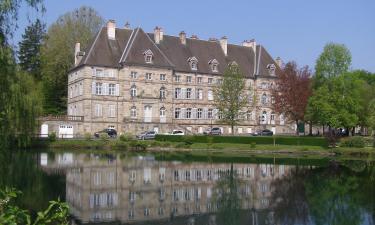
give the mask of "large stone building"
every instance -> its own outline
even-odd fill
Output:
[[[270,90],[274,84],[280,69],[281,60],[274,60],[263,46],[256,44],[255,40],[244,41],[241,45],[228,44],[228,38],[201,40],[194,34],[189,39],[183,31],[177,36],[170,36],[165,34],[162,28],[156,27],[153,33],[146,33],[140,28],[132,29],[128,26],[117,28],[115,22],[111,20],[98,33],[93,41],[85,51],[81,51],[79,42],[75,47],[75,67],[70,71],[68,81],[68,118],[74,118],[62,124],[64,130],[69,126],[74,134],[91,133],[109,127],[117,129],[119,133],[129,132],[134,133],[147,130],[155,130],[161,133],[170,131],[174,129],[183,129],[187,133],[201,133],[207,128],[213,126],[220,127],[225,134],[234,132],[239,134],[250,133],[260,129],[268,128],[276,133],[294,133],[294,128],[284,117],[273,112]],[[246,85],[249,91],[249,106],[240,123],[233,131],[219,120],[214,104],[213,87],[222,81],[222,76],[227,66],[232,63],[237,64],[246,78]]]

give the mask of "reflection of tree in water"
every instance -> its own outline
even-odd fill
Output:
[[[224,172],[221,175],[221,177],[217,183],[215,188],[215,192],[214,199],[217,204],[218,208],[218,219],[220,222],[220,224],[227,225],[235,225],[239,224],[240,212],[241,208],[240,185],[240,181],[236,173],[233,168],[232,164],[230,171]]]
[[[295,169],[287,176],[274,182],[275,191],[273,193],[271,201],[275,215],[275,219],[278,224],[308,224],[310,219],[315,225],[352,225],[361,224],[366,215],[372,216],[370,224],[374,224],[374,202],[375,184],[371,174],[375,173],[373,163],[367,164],[356,162],[354,163],[345,165],[351,165],[355,168],[355,172],[346,166],[341,166],[336,163],[331,163],[330,166],[311,169]]]

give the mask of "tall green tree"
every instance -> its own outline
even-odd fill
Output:
[[[243,109],[248,106],[248,97],[245,80],[244,76],[240,70],[239,66],[234,64],[230,64],[224,73],[223,77],[223,81],[214,88],[214,98],[215,106],[218,110],[220,115],[221,121],[231,126],[232,134],[234,134],[234,127],[240,121],[244,111],[248,111]]]
[[[37,90],[29,76],[21,76],[20,72],[17,67],[12,47],[8,43],[9,39],[13,36],[14,31],[17,26],[18,16],[18,10],[23,2],[30,6],[38,11],[43,9],[42,0],[9,0],[0,2],[0,87],[0,150],[10,146],[15,140],[20,145],[26,146],[30,137],[30,133],[33,129],[35,124],[35,117],[37,114],[37,103],[38,99],[34,91]]]
[[[45,36],[45,25],[38,19],[26,28],[25,32],[22,36],[23,40],[19,44],[18,58],[21,69],[33,75],[36,80],[41,80],[41,53],[40,55],[41,46]]]
[[[47,37],[42,49],[42,72],[44,88],[43,89],[45,102],[44,103],[44,113],[49,114],[62,114],[66,112],[67,87],[68,77],[68,71],[74,67],[74,47],[76,42],[80,42],[83,49],[86,48],[90,40],[92,40],[104,23],[102,18],[93,8],[83,6],[83,7],[67,13],[61,16],[48,28]]]
[[[351,64],[351,54],[344,44],[328,43],[330,44],[326,44],[323,51],[317,60],[315,68],[314,88],[317,88],[331,78],[336,77],[348,71]]]

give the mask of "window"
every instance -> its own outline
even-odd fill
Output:
[[[265,111],[263,111],[261,118],[261,122],[264,123],[266,123],[267,119],[267,112]]]
[[[136,97],[137,93],[137,90],[135,85],[132,85],[130,92],[131,97]]]
[[[151,50],[149,49],[147,50],[143,53],[145,58],[145,62],[148,63],[152,63],[153,59],[153,54]]]
[[[261,89],[267,89],[267,83],[263,82],[262,84],[261,82]]]
[[[181,114],[180,116],[181,112],[181,109],[180,108],[176,108],[175,111],[175,119],[176,119],[180,118]]]
[[[137,77],[137,72],[133,71],[132,70],[130,75],[132,79],[136,79]]]
[[[187,84],[188,83],[192,83],[192,77],[191,76],[187,76],[186,79]]]
[[[210,119],[214,118],[213,117],[213,109],[208,109],[207,117]]]
[[[162,107],[160,109],[160,117],[164,117],[166,114],[165,113],[165,109],[166,108]]]
[[[212,90],[208,90],[208,96],[207,94],[208,100],[212,101],[210,100],[213,100],[213,94]]]
[[[271,103],[274,104],[275,104],[275,97],[273,95],[271,98]]]
[[[115,117],[116,115],[116,110],[115,105],[109,105],[108,113],[108,117]]]
[[[191,70],[197,70],[198,60],[197,61],[196,57],[192,56],[194,57],[190,57],[188,60],[188,61],[190,65]]]
[[[136,118],[137,116],[137,110],[135,106],[134,105],[131,109],[130,114],[131,118]]]
[[[198,108],[197,111],[197,119],[201,119],[203,114],[203,112],[202,108]]]
[[[160,74],[160,81],[165,81],[166,79],[166,74]]]
[[[275,124],[275,114],[273,113],[271,113],[270,117],[272,125],[273,124]]]
[[[164,87],[161,87],[160,90],[160,99],[165,99],[166,95],[166,91]]]
[[[186,111],[186,118],[189,119],[192,117],[192,109],[191,108],[187,108]]]
[[[203,90],[202,89],[198,89],[197,92],[197,98],[201,100],[203,99]]]
[[[115,95],[115,89],[116,85],[114,84],[109,84],[108,87],[108,94],[111,95]]]
[[[128,212],[128,218],[130,219],[134,219],[134,210],[132,209],[131,208]]]
[[[82,82],[80,82],[79,87],[79,95],[83,95],[83,86]]]
[[[284,125],[285,123],[284,116],[282,113],[279,117],[280,123],[280,125]]]
[[[146,73],[145,76],[146,80],[152,80],[152,73]]]
[[[211,69],[212,72],[218,72],[218,64],[219,64],[217,60],[215,59],[209,61],[209,65]]]
[[[101,83],[96,83],[95,86],[95,94],[98,95],[102,95],[103,94],[102,90],[103,92],[103,84]]]
[[[192,97],[192,89],[191,88],[187,88],[186,91],[186,98],[189,99]]]
[[[267,102],[267,95],[264,93],[261,98],[261,102],[262,104],[266,104]]]
[[[247,112],[246,117],[246,118],[248,121],[252,120],[252,112]]]
[[[217,79],[217,84],[219,84],[219,85],[223,83],[223,79]]]
[[[180,82],[181,78],[181,76],[179,75],[177,75],[173,78],[175,78],[175,82]]]
[[[197,77],[197,83],[202,83],[203,78],[201,77]]]
[[[213,78],[208,78],[208,84],[212,84],[213,82]]]
[[[102,115],[102,105],[100,104],[96,104],[95,107],[95,116],[97,117],[101,117]]]
[[[181,88],[175,88],[175,98],[177,99],[181,98]]]
[[[95,69],[95,76],[99,77],[103,77],[104,75],[104,70],[102,69]]]
[[[274,76],[275,76],[275,72],[276,66],[273,64],[268,64],[267,67],[269,74],[269,75]]]

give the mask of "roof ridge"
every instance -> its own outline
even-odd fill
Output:
[[[259,75],[260,60],[261,59],[262,47],[263,46],[259,45],[259,53],[258,57],[257,70],[257,74],[255,75]]]
[[[129,38],[129,43],[131,40],[131,42],[126,52],[125,56],[123,60],[123,62],[125,62],[129,52],[130,52],[130,48],[131,49],[136,38],[140,29],[140,27],[137,27],[136,30],[137,30],[133,37],[134,38],[130,40]]]
[[[131,34],[126,45],[120,58],[119,63],[121,63],[125,53],[127,49],[129,44],[132,39],[134,32],[135,29],[133,29]]]
[[[92,50],[94,47],[97,41],[97,40],[104,28],[105,27],[102,27],[99,32],[98,32],[92,45],[91,46],[87,55],[84,62],[82,63],[85,64],[86,64],[89,57],[92,51]]]

